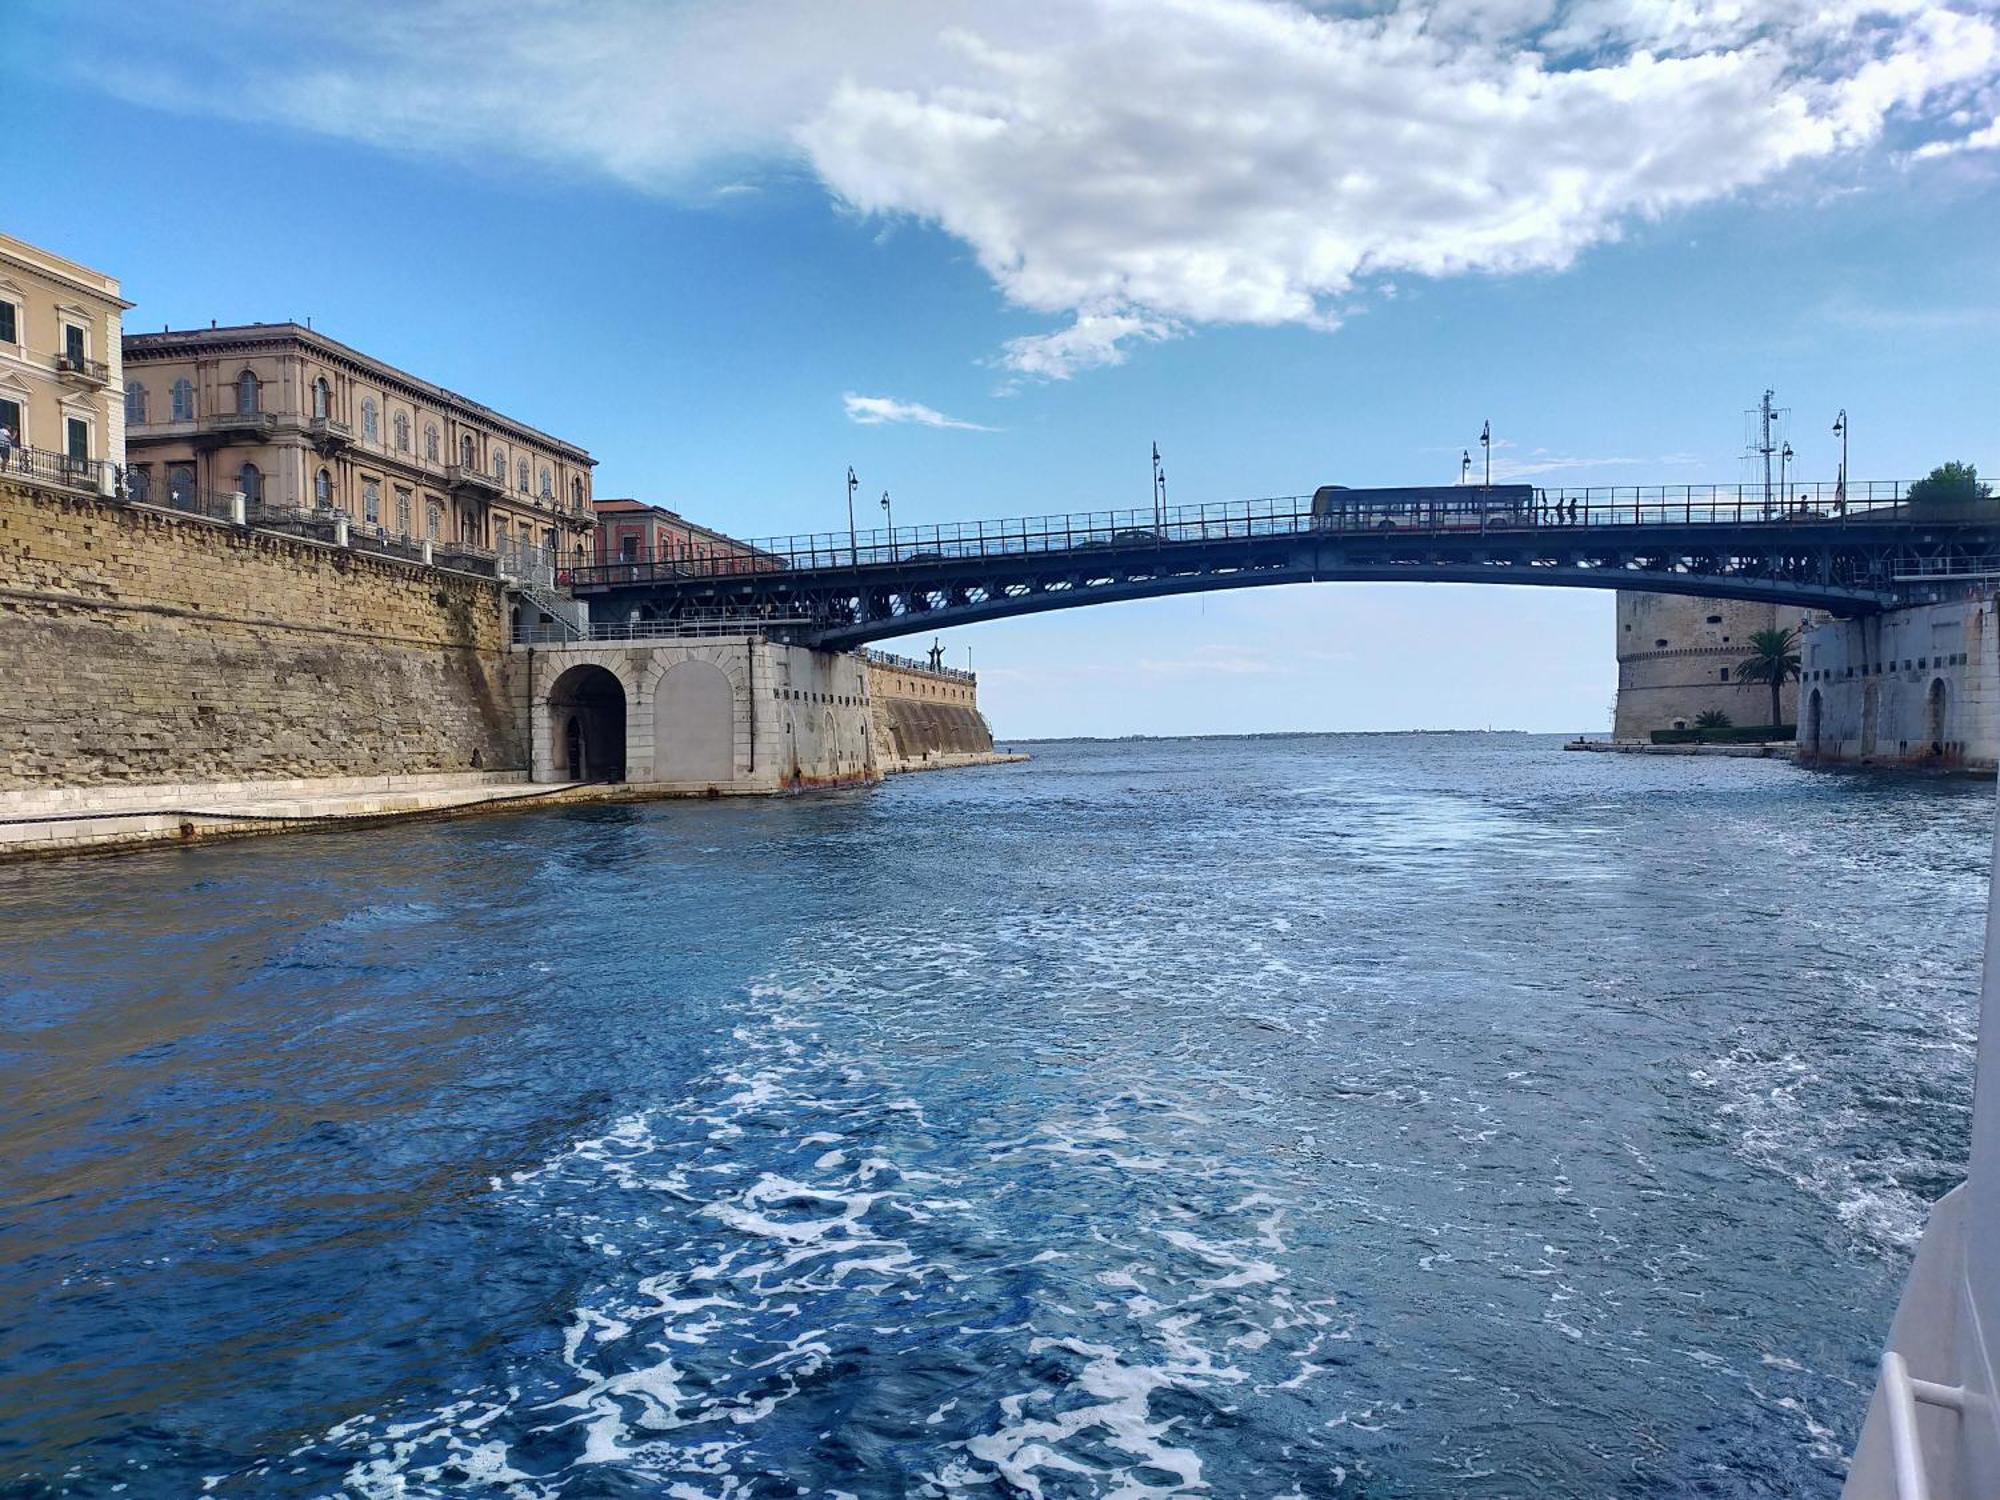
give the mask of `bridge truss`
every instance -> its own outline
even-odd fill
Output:
[[[780,539],[725,558],[600,562],[571,569],[566,580],[600,621],[737,618],[772,623],[774,633],[829,650],[977,621],[1113,601],[1298,582],[1439,582],[1626,589],[1785,603],[1851,616],[1933,598],[1982,578],[2000,578],[2000,530],[1987,518],[1926,517],[1858,486],[1834,498],[1815,493],[1784,509],[1766,507],[1758,491],[1692,487],[1667,491],[1539,493],[1532,511],[1505,517],[1412,516],[1392,526],[1345,526],[1303,496],[1143,511],[1116,511]]]

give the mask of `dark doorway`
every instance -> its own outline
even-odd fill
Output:
[[[617,675],[599,665],[577,665],[563,672],[552,686],[548,701],[554,735],[555,773],[566,780],[623,780],[626,770],[626,695]]]

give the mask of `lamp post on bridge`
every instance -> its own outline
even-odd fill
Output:
[[[1787,440],[1781,449],[1780,458],[1780,507],[1781,513],[1789,514],[1792,507],[1792,497],[1789,488],[1789,465],[1796,454]]]
[[[895,536],[890,493],[886,488],[882,495],[880,503],[887,519],[890,561],[895,561]]]
[[[850,526],[850,566],[858,565],[858,550],[854,511],[854,496],[859,483],[853,467],[849,465],[846,478],[848,515]]]
[[[1166,478],[1158,445],[1156,440],[1152,445],[1153,493],[1156,532],[1163,529],[1166,498]]]
[[[1841,440],[1841,453],[1835,500],[1836,514],[1844,515],[1847,498],[1848,464],[1848,419],[1844,407],[1838,415],[1831,432]]]
[[[1483,422],[1480,440],[1483,452],[1484,468],[1483,488],[1491,488],[1491,437],[1490,419]]]
[[[1459,483],[1462,487],[1468,482],[1471,463],[1469,450],[1462,450],[1461,469]]]

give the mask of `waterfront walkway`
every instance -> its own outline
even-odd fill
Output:
[[[252,781],[203,785],[97,786],[0,793],[0,860],[37,857],[62,852],[156,844],[179,844],[347,823],[446,814],[519,801],[569,800],[603,790],[589,783],[529,784],[521,773],[470,773]]]

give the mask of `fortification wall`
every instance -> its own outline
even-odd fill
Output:
[[[1720,710],[1738,725],[1764,724],[1770,717],[1768,684],[1737,682],[1736,669],[1748,653],[1747,638],[1759,629],[1801,626],[1809,616],[1795,607],[1620,590],[1616,604],[1616,639],[1619,676],[1613,731],[1615,740],[1645,742],[1654,729],[1689,728],[1703,711]],[[1788,683],[1780,696],[1784,722],[1795,722],[1797,690]]]
[[[992,734],[978,708],[976,682],[968,674],[931,672],[870,657],[867,666],[872,732],[882,770],[886,773],[957,764],[993,754]]]
[[[102,784],[195,783],[527,769],[526,745],[509,703],[501,589],[493,582],[172,513],[0,484],[0,790]]]
[[[2000,761],[2000,621],[1992,592],[1949,602],[1892,611],[1864,619],[1820,623],[1807,630],[1801,645],[1799,756],[1806,763],[1904,765],[1992,772]]]

